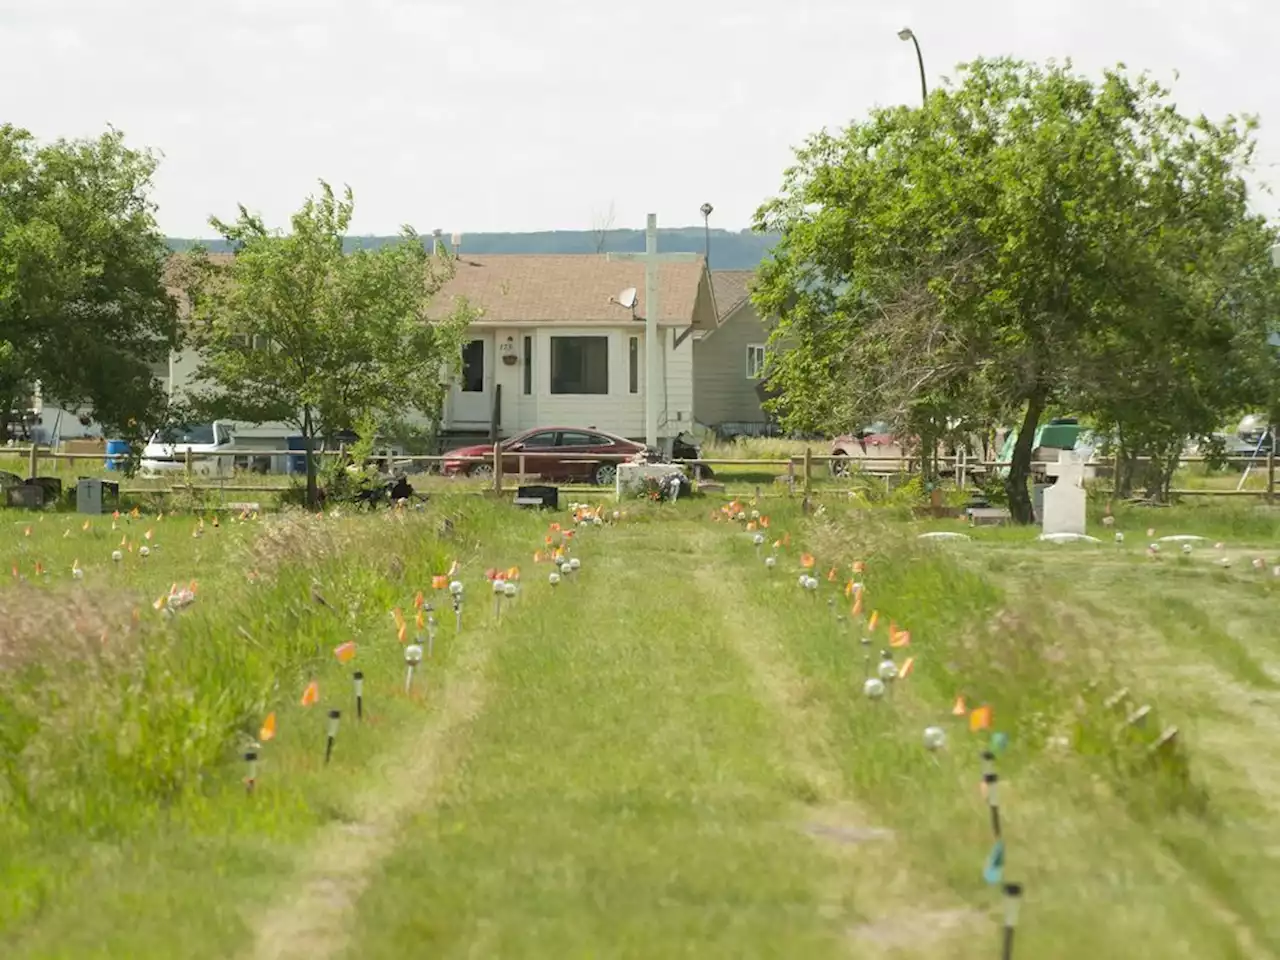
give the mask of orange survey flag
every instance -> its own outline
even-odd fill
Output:
[[[259,733],[259,740],[264,743],[273,739],[276,734],[276,714],[273,711],[266,716]]]
[[[865,563],[862,561],[854,561],[852,564],[852,570],[855,574],[859,574],[865,572]]]
[[[783,535],[782,542],[783,546],[790,546],[791,538],[789,532]]]
[[[392,609],[392,617],[397,626],[403,626],[405,622],[405,619],[401,610],[397,607]]]
[[[853,615],[857,616],[861,616],[863,612],[863,591],[859,590],[855,595],[852,610]]]
[[[970,730],[974,732],[990,729],[993,722],[993,709],[989,706],[985,705],[973,710],[969,716],[969,722]]]
[[[459,568],[459,564],[457,560],[454,560],[451,564],[446,576],[454,576],[458,572]]]
[[[403,644],[407,642],[407,625],[404,621],[400,621],[398,625],[397,636],[398,641]]]
[[[334,654],[340,663],[347,664],[356,656],[357,648],[355,641],[347,641],[334,648]]]
[[[901,630],[891,620],[889,631],[890,637],[889,642],[891,647],[902,648],[910,645],[910,631]]]
[[[811,555],[807,553],[802,553],[800,559],[801,566],[806,569],[811,569],[815,563],[815,558]]]
[[[302,706],[306,707],[311,706],[317,703],[319,698],[319,693],[317,681],[311,681],[305,688],[300,702]]]
[[[535,564],[539,563],[544,562],[545,558],[541,550],[534,552],[533,557],[533,561]]]
[[[434,575],[432,578],[431,585],[434,590],[439,590],[447,588],[448,584],[448,577],[445,575]]]
[[[952,716],[962,717],[967,714],[967,707],[965,699],[963,696],[957,696],[952,709]]]
[[[746,530],[749,532],[755,531],[757,527],[757,523],[754,521],[749,521],[746,525]]]
[[[415,622],[417,629],[420,631],[425,628],[425,615],[423,611],[419,610],[416,615]]]
[[[414,607],[419,610],[424,606],[424,596],[422,591],[418,591],[415,596],[414,601]]]
[[[837,571],[835,567],[831,567],[828,572],[827,577],[828,582],[836,582],[837,578]]]
[[[760,526],[766,530],[769,526],[769,518],[766,516],[761,516],[759,522]]]
[[[868,621],[868,630],[873,631],[875,630],[879,620],[879,616],[878,611],[872,611]]]
[[[898,677],[900,679],[905,679],[910,675],[914,668],[915,657],[909,657],[904,660],[899,670]]]

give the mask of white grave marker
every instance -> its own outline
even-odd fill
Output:
[[[1057,482],[1044,491],[1042,530],[1043,534],[1085,534],[1087,497],[1083,487],[1084,465],[1080,458],[1071,450],[1061,450],[1057,464],[1048,465],[1046,473],[1057,478]]]

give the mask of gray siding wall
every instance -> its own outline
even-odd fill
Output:
[[[710,337],[694,343],[693,365],[694,381],[694,416],[701,423],[710,426],[722,423],[739,423],[763,422],[769,419],[762,409],[755,389],[757,381],[747,378],[747,345],[752,344],[766,344],[768,333],[751,303],[747,302],[731,314]]]

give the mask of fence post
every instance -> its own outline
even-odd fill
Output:
[[[495,495],[500,497],[502,492],[503,474],[503,468],[501,450],[501,443],[495,442],[493,447],[494,467],[493,473],[494,483],[494,491]]]
[[[38,474],[38,469],[40,457],[38,444],[33,440],[29,452],[29,480],[35,480]]]
[[[812,451],[811,447],[806,447],[804,452],[803,473],[803,489],[805,497],[808,498],[811,492],[812,470]]]
[[[519,455],[518,466],[518,474],[517,483],[522,485],[525,481],[526,469],[526,458],[523,453]]]
[[[1270,426],[1268,431],[1270,440],[1267,456],[1267,484],[1266,501],[1268,505],[1274,504],[1275,480],[1275,431],[1274,426]]]
[[[184,452],[184,470],[185,480],[188,487],[192,485],[192,455],[189,445]]]
[[[787,476],[788,496],[794,496],[795,478],[795,458],[789,456],[787,462]]]

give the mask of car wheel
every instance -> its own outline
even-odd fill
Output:
[[[842,451],[837,451],[832,454],[838,458],[829,462],[830,469],[832,476],[843,478],[850,476],[850,467],[848,455]]]
[[[475,478],[482,479],[492,478],[494,474],[494,470],[493,465],[486,463],[472,465],[468,471],[468,476]]]
[[[615,485],[617,474],[617,465],[612,463],[608,463],[599,465],[594,472],[593,480],[595,484],[603,486]]]

